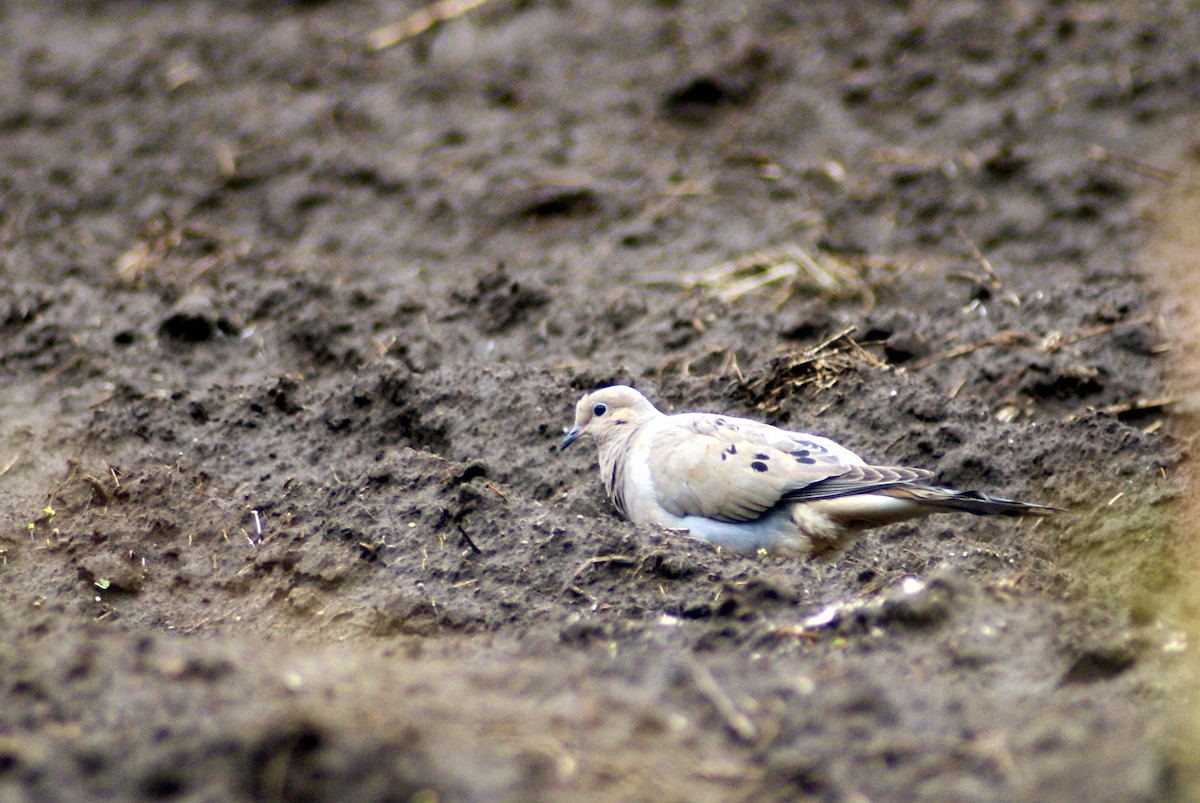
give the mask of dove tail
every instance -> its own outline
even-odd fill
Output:
[[[958,491],[950,489],[930,486],[900,486],[876,492],[911,500],[939,511],[957,511],[980,515],[1027,516],[1048,516],[1060,511],[1058,508],[989,496],[977,491]]]

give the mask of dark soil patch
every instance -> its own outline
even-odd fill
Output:
[[[1179,641],[1169,611],[1187,551],[1168,526],[1183,489],[1184,443],[1171,435],[1159,302],[1138,272],[1144,215],[1167,171],[1194,163],[1200,21],[1189,5],[1022,4],[492,2],[404,44],[373,52],[366,36],[415,8],[391,3],[194,3],[11,3],[1,12],[0,165],[0,488],[0,797],[20,799],[792,799],[1139,800],[1180,792],[1162,737]],[[603,495],[590,454],[553,451],[580,394],[614,380],[636,384],[665,409],[725,410],[831,436],[873,460],[935,468],[941,482],[1064,507],[1064,515],[1037,523],[947,516],[873,532],[833,563],[747,558],[618,519]]]

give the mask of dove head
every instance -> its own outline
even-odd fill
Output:
[[[661,414],[643,395],[633,388],[619,385],[600,389],[586,395],[577,403],[574,424],[560,443],[559,450],[565,449],[582,436],[592,437],[602,448],[605,443],[649,417]]]

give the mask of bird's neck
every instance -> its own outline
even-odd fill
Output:
[[[632,441],[645,427],[650,420],[648,417],[637,421],[633,421],[610,434],[598,451],[601,476],[608,496],[623,516],[629,518],[625,489],[628,472],[627,459],[631,452]]]

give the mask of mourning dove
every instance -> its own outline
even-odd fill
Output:
[[[585,395],[577,404],[574,425],[559,444],[560,452],[581,437],[591,437],[598,446],[601,477],[611,501],[628,520],[686,531],[692,536],[739,553],[767,552],[805,556],[844,546],[861,530],[940,512],[965,512],[980,515],[1045,516],[1056,509],[931,485],[932,472],[924,469],[870,465],[853,452],[824,437],[785,430],[751,420],[713,414],[691,413],[666,416],[631,386],[611,386]]]

